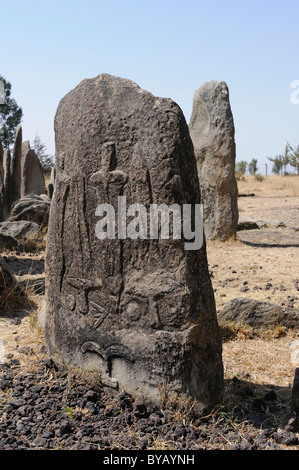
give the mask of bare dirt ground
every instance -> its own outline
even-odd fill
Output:
[[[167,449],[195,448],[212,449],[266,449],[299,450],[299,433],[286,433],[285,426],[291,413],[290,400],[295,367],[291,360],[291,346],[298,332],[279,329],[260,335],[255,335],[245,329],[227,337],[223,335],[223,358],[226,388],[226,398],[223,406],[209,416],[205,423],[193,421],[186,411],[178,417],[178,413],[170,419],[171,424],[178,418],[174,433],[182,426],[189,426],[187,436],[192,432],[198,436],[190,447],[188,440],[172,439],[162,431],[167,424],[163,414],[161,427],[157,425],[153,440],[148,437],[154,435],[152,431],[140,433],[138,426],[125,424],[122,429],[116,428],[114,437],[108,435],[105,445],[84,443],[88,448]],[[260,182],[251,177],[246,177],[246,181],[239,182],[239,192],[243,194],[255,193],[255,196],[239,198],[240,215],[250,216],[257,219],[281,221],[285,226],[238,232],[237,240],[225,242],[207,242],[208,263],[218,312],[229,300],[238,297],[248,297],[291,307],[299,308],[299,229],[299,189],[299,177],[269,177]],[[28,281],[32,275],[37,276],[41,290],[43,273],[42,267],[44,252],[33,255],[9,253],[2,253],[13,258],[8,259],[16,274],[27,280],[31,304],[18,309],[14,308],[0,317],[0,339],[3,343],[5,367],[19,377],[39,371],[41,362],[47,359],[43,332],[36,324],[37,312],[44,299],[42,291],[34,292]],[[34,442],[28,436],[27,448],[75,448],[73,440],[68,446],[68,438],[53,431],[55,443],[51,444],[53,437],[42,437],[38,442],[41,432],[37,429]],[[1,428],[7,421],[6,405],[11,398],[11,389],[4,388],[0,393],[0,444],[1,440]],[[2,443],[3,448],[18,448],[18,444],[2,429],[6,437]],[[47,371],[45,380],[48,385],[52,377],[59,382],[53,371]],[[141,434],[147,436],[147,448],[140,445]],[[84,420],[88,419],[88,411],[84,410]],[[269,393],[273,395],[269,400],[265,398]],[[132,438],[128,444],[128,434]],[[265,427],[267,421],[272,423]]]
[[[284,177],[276,176],[267,176],[264,181],[258,182],[251,176],[247,176],[245,181],[239,182],[239,192],[243,194],[255,194],[255,196],[239,198],[239,216],[249,216],[256,220],[281,221],[286,226],[275,228],[271,227],[238,232],[237,239],[229,242],[207,242],[208,258],[218,312],[230,300],[239,297],[247,297],[290,307],[299,308],[299,176]],[[240,374],[250,374],[253,382],[271,386],[291,387],[294,374],[294,366],[291,361],[290,346],[297,332],[289,332],[288,335],[276,339],[258,338],[225,342],[223,346],[224,350],[224,361],[227,377]]]

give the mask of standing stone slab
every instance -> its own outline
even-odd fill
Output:
[[[235,162],[236,156],[234,123],[229,98],[229,91],[226,83],[222,81],[209,81],[204,84],[194,94],[192,113],[189,126],[190,134],[193,142],[196,159],[204,212],[204,222],[205,234],[208,239],[217,239],[224,240],[236,235],[238,219],[238,191],[235,176]]]
[[[12,152],[10,167],[10,185],[11,183],[9,198],[9,202],[10,204],[16,201],[20,198],[21,191],[22,171],[22,128],[20,124],[17,128],[14,144]]]
[[[116,387],[123,387],[129,392],[151,403],[160,403],[159,388],[168,383],[169,391],[196,398],[199,410],[220,400],[223,388],[222,354],[213,293],[208,271],[205,243],[200,250],[185,251],[184,240],[118,239],[98,240],[94,229],[100,218],[95,215],[98,204],[108,203],[117,209],[118,197],[122,195],[127,197],[127,205],[139,203],[149,208],[151,204],[200,203],[200,194],[192,143],[182,111],[172,100],[157,98],[130,81],[104,74],[92,79],[85,80],[61,100],[55,118],[56,152],[56,181],[51,207],[47,243],[46,268],[46,288],[47,310],[45,330],[49,352],[56,361],[86,369],[98,370],[104,383]]]
[[[10,172],[11,158],[11,154],[9,150],[8,149],[4,151],[3,160],[3,213],[4,215],[3,220],[4,220],[8,217],[11,197],[10,198],[11,190],[11,176]]]
[[[0,140],[0,222],[4,220],[4,214],[5,210],[4,208],[5,204],[4,185],[4,174],[3,161],[4,153],[1,138]]]
[[[25,142],[27,143],[23,143],[22,168],[21,196],[23,197],[29,194],[38,194],[36,195],[46,194],[46,190],[45,183],[42,166],[38,157],[35,151],[29,147],[29,143]]]

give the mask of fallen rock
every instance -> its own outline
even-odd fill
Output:
[[[16,241],[21,239],[34,237],[38,233],[40,229],[40,225],[29,221],[20,220],[12,222],[10,221],[0,222],[0,235],[7,236],[5,237],[10,237]]]
[[[255,197],[255,194],[253,193],[240,193],[239,192],[238,197]]]
[[[254,299],[242,298],[236,298],[227,303],[224,307],[218,314],[218,320],[220,321],[232,323],[239,325],[247,325],[251,327],[255,330],[265,330],[270,327],[279,326],[283,326],[292,329],[298,329],[299,325],[299,309],[281,307],[271,303],[259,301]]]
[[[237,231],[247,230],[251,230],[258,229],[260,228],[257,222],[257,221],[250,217],[246,216],[240,216],[238,222],[237,227]]]
[[[48,223],[50,208],[50,202],[43,197],[33,194],[29,194],[18,200],[14,205],[11,211],[10,216],[7,220],[11,222],[23,220],[28,221],[34,222],[40,225],[47,225]]]
[[[268,220],[270,221],[266,221],[267,225],[270,227],[278,228],[281,227],[283,228],[287,226],[286,225],[283,221],[275,220]]]
[[[252,230],[266,228],[281,228],[286,227],[285,223],[283,221],[275,220],[266,220],[260,219],[256,220],[253,218],[249,216],[240,216],[238,221],[237,230],[237,231],[248,230]]]

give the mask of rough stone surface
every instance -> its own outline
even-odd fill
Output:
[[[9,213],[10,198],[11,180],[10,170],[11,160],[11,154],[9,150],[4,151],[3,160],[3,189],[2,193],[3,215],[3,219],[4,221],[7,217]]]
[[[237,231],[248,230],[252,230],[266,228],[285,228],[286,226],[284,222],[277,220],[262,220],[264,219],[257,220],[252,217],[246,216],[239,216],[239,218],[237,226]]]
[[[46,190],[44,177],[42,167],[38,157],[34,150],[30,148],[29,141],[22,142],[22,127],[19,125],[16,132],[12,155],[9,150],[3,151],[2,145],[0,141],[0,222],[6,220],[12,216],[11,211],[20,199],[29,194],[33,194],[42,196],[46,196]],[[46,223],[42,219],[48,219],[49,208],[44,206],[45,212],[44,217],[40,214],[26,214],[24,220],[31,220],[42,223]],[[40,212],[42,207],[39,207],[36,212]]]
[[[4,174],[3,161],[4,153],[1,138],[0,140],[0,221],[3,221],[4,219]]]
[[[54,164],[51,170],[50,178],[50,182],[53,186],[53,187],[55,186],[56,174],[56,168],[55,164]]]
[[[235,236],[238,222],[238,191],[235,176],[235,162],[236,156],[234,123],[229,98],[229,91],[226,83],[222,81],[209,81],[202,85],[194,94],[192,113],[189,126],[190,134],[193,142],[204,210],[204,225],[206,237],[210,239],[219,239],[224,240]]]
[[[0,221],[5,220],[8,214],[8,199],[9,194],[8,192],[9,188],[10,176],[10,154],[9,150],[4,151],[1,140],[0,141]]]
[[[116,208],[120,194],[127,197],[127,204],[140,203],[149,208],[149,204],[200,203],[200,193],[192,144],[185,119],[180,108],[170,99],[157,98],[130,81],[105,74],[92,79],[85,80],[61,100],[55,118],[56,152],[56,182],[51,206],[47,244],[46,269],[46,287],[47,309],[45,331],[49,352],[55,360],[82,368],[100,370],[102,382],[113,387],[123,387],[129,392],[144,398],[145,402],[160,402],[159,387],[167,386],[168,391],[197,399],[198,409],[209,407],[220,399],[223,388],[223,372],[221,352],[221,340],[217,323],[214,296],[208,271],[205,243],[200,250],[185,251],[184,240],[134,240],[128,239],[100,240],[96,238],[95,227],[100,219],[94,214],[99,203],[110,203]]]
[[[53,196],[54,188],[53,184],[51,183],[50,182],[47,188],[47,193],[49,200],[51,200]]]
[[[21,220],[22,221],[18,221],[12,222],[7,221],[0,223],[0,234],[3,235],[12,237],[16,240],[20,240],[24,238],[30,238],[34,236],[39,232],[40,226],[33,222]]]
[[[270,327],[279,326],[295,329],[299,327],[299,309],[281,307],[274,304],[253,299],[245,298],[236,298],[227,303],[218,314],[219,321],[231,322],[237,324],[243,325],[245,324],[250,326],[255,330],[265,330]]]
[[[295,371],[294,380],[292,390],[291,405],[293,410],[296,412],[297,416],[299,416],[299,368],[296,368]]]
[[[10,199],[10,204],[16,201],[20,198],[21,194],[22,169],[22,129],[21,125],[19,125],[16,132],[15,140],[12,152],[10,168],[10,183],[11,185],[9,193]]]
[[[28,194],[35,194],[40,195],[46,193],[45,182],[43,173],[42,166],[37,155],[33,149],[30,149],[29,143],[25,143],[25,145],[23,144],[22,180],[21,189],[21,197],[22,197]]]
[[[260,226],[256,220],[251,217],[245,216],[240,216],[238,222],[237,227],[237,231],[250,230],[260,229]]]
[[[7,220],[11,222],[18,221],[29,221],[34,222],[39,225],[47,225],[48,223],[50,208],[50,204],[49,200],[45,200],[44,195],[39,196],[34,194],[28,194],[22,198],[17,201],[13,206],[8,219]]]
[[[195,466],[200,467],[202,463],[202,450],[222,451],[227,450],[286,450],[285,446],[294,446],[298,446],[298,435],[291,432],[279,421],[283,410],[289,406],[287,400],[266,402],[257,396],[255,390],[252,396],[247,393],[247,385],[235,377],[229,382],[231,393],[238,394],[238,405],[234,409],[234,418],[232,422],[225,419],[227,408],[196,418],[190,409],[182,409],[187,418],[178,419],[179,413],[175,407],[149,406],[142,402],[136,402],[129,393],[107,390],[97,384],[85,383],[80,376],[67,376],[64,371],[57,370],[54,363],[37,350],[28,347],[19,347],[20,361],[15,357],[6,357],[4,364],[0,366],[0,450],[72,450],[88,450],[105,452],[110,458],[112,450],[114,458],[127,458],[127,450],[152,452],[158,447],[170,451],[175,457],[175,451],[182,452],[182,458],[186,452],[192,452]],[[28,363],[34,355],[34,371],[28,367]],[[298,450],[297,447],[287,450]],[[162,450],[158,450],[158,458]],[[98,462],[98,454],[94,454]],[[257,401],[261,407],[256,406]]]

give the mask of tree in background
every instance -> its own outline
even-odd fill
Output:
[[[19,107],[16,102],[11,96],[11,85],[5,78],[0,75],[0,80],[4,85],[4,104],[0,104],[0,138],[2,142],[4,149],[9,149],[13,145],[15,137],[16,130],[18,126],[21,122],[23,114],[22,108]]]
[[[298,176],[299,174],[299,145],[296,146],[298,147],[292,147],[289,143],[288,146],[291,152],[290,157],[290,165],[296,168],[297,172]]]
[[[256,174],[258,170],[257,163],[258,163],[257,159],[252,159],[252,160],[249,164],[248,168],[249,172],[251,175],[255,175]]]
[[[286,169],[287,167],[290,163],[290,149],[288,145],[286,145],[284,154],[282,154],[282,163],[284,171],[284,175],[288,174]]]
[[[282,174],[282,160],[280,155],[275,156],[277,157],[271,158],[270,157],[267,159],[273,163],[272,172],[272,173],[277,174],[277,175]]]
[[[41,140],[38,134],[36,134],[36,135],[33,142],[33,148],[37,155],[41,163],[43,170],[45,174],[49,174],[51,171],[54,164],[54,157],[46,153],[46,146]]]
[[[241,173],[245,175],[247,169],[247,165],[248,165],[246,161],[240,161],[242,162],[237,162],[236,165],[236,171]]]
[[[267,159],[274,163],[272,170],[272,172],[276,174],[287,175],[287,166],[290,164],[291,160],[290,150],[289,145],[286,145],[285,148],[284,154],[280,154],[273,158],[269,158]]]
[[[247,167],[247,162],[245,161],[240,161],[242,162],[237,162],[235,166],[235,176],[237,180],[238,181],[243,180],[245,179],[245,175]]]

